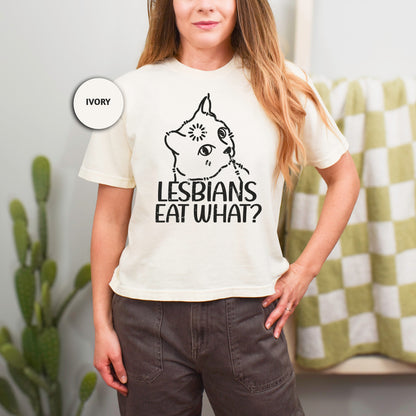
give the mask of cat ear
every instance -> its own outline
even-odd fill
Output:
[[[199,106],[198,111],[202,112],[203,114],[212,115],[213,115],[212,111],[211,110],[211,105],[210,94],[208,93],[206,97],[203,98]]]

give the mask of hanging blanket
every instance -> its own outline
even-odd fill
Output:
[[[321,78],[313,81],[326,106],[350,144],[350,150],[361,179],[361,190],[355,209],[342,236],[318,275],[312,282],[296,311],[297,361],[303,368],[320,369],[334,365],[354,355],[374,353],[416,364],[416,220],[415,216],[416,160],[416,78],[401,78],[385,81],[370,78],[329,80]],[[309,239],[316,225],[327,186],[313,167],[307,166],[303,171],[293,195],[287,228],[285,253],[291,263],[297,258]]]

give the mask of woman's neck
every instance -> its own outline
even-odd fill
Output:
[[[210,49],[198,49],[188,45],[186,46],[181,44],[176,58],[183,64],[196,69],[208,71],[215,70],[227,64],[232,59],[234,52],[231,45],[222,45],[224,46]]]

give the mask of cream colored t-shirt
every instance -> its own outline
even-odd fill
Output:
[[[231,61],[217,70],[203,71],[186,66],[173,58],[132,71],[116,79],[125,97],[125,107],[121,119],[109,129],[93,132],[78,176],[90,181],[125,188],[137,187],[128,233],[128,241],[110,283],[111,288],[119,295],[146,300],[180,301],[205,301],[229,297],[258,297],[272,294],[276,280],[288,269],[289,264],[282,254],[277,235],[277,226],[284,178],[279,177],[277,185],[272,181],[279,135],[276,128],[260,106],[242,69],[240,59],[236,54]],[[325,169],[335,163],[348,148],[347,141],[338,129],[336,137],[326,127],[312,103],[304,97],[306,116],[303,138],[309,164]],[[287,61],[288,68],[304,78],[304,73],[294,64]]]

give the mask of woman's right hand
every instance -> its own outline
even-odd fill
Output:
[[[125,384],[127,381],[127,374],[122,359],[121,349],[118,337],[113,328],[105,329],[96,330],[95,335],[94,365],[107,385],[113,388],[125,396],[127,396],[128,390]]]

